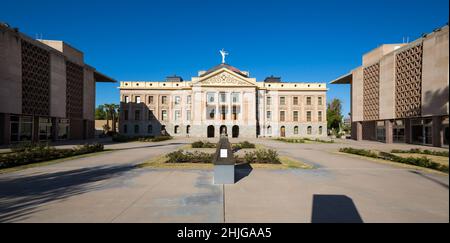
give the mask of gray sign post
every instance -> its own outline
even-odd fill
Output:
[[[217,145],[216,152],[214,158],[214,184],[235,184],[235,161],[232,150],[231,145],[226,135],[221,135],[219,142]]]

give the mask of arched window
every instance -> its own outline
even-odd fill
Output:
[[[180,133],[180,129],[178,125],[174,127],[174,132],[175,134],[179,134]]]
[[[148,125],[148,133],[151,134],[153,133],[153,126],[152,125]]]
[[[299,134],[299,127],[298,126],[294,126],[294,134],[297,135]]]
[[[267,128],[267,133],[268,135],[272,135],[272,128],[273,127],[269,126]]]
[[[307,129],[307,134],[310,135],[312,134],[312,126],[308,126]]]
[[[318,131],[319,135],[322,135],[323,131],[323,127],[321,126],[320,125]]]
[[[139,125],[135,125],[134,128],[134,132],[135,134],[139,133]]]

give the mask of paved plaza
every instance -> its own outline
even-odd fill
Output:
[[[115,150],[85,158],[81,158],[0,175],[0,222],[367,222],[449,222],[449,180],[448,175],[385,163],[381,163],[358,157],[337,153],[340,147],[374,148],[387,151],[394,148],[407,149],[418,146],[408,145],[389,145],[373,142],[340,141],[334,144],[291,144],[265,139],[252,141],[278,150],[281,155],[287,155],[315,166],[315,169],[307,170],[295,169],[281,170],[238,168],[236,185],[212,185],[213,175],[212,170],[195,170],[136,168],[135,165],[159,155],[172,151],[193,141],[188,139],[176,139],[159,143],[142,143],[108,144],[104,147]]]

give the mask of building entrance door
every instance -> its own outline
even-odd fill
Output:
[[[221,135],[224,134],[226,135],[227,133],[227,127],[223,125],[220,127],[220,133]]]
[[[282,137],[286,137],[286,131],[284,126],[282,126],[280,130],[280,136]]]
[[[212,138],[216,136],[215,135],[214,126],[210,125],[209,127],[208,125],[207,132],[207,136],[208,138]]]
[[[238,138],[239,136],[239,126],[233,126],[232,131],[232,137],[234,138]]]

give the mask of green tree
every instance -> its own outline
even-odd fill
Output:
[[[327,118],[328,122],[327,126],[328,130],[333,130],[337,133],[339,133],[341,126],[343,117],[341,113],[342,109],[342,104],[341,100],[334,98],[331,102],[327,104]]]
[[[95,120],[105,120],[106,118],[106,114],[104,105],[99,105],[95,110]]]

